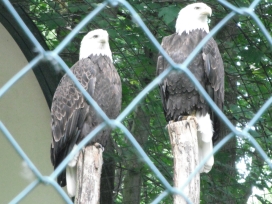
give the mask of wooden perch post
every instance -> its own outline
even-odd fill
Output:
[[[75,202],[77,204],[99,204],[100,196],[100,187],[101,175],[103,160],[102,154],[103,152],[101,148],[97,148],[95,145],[91,145],[85,147],[84,151],[81,151],[79,155],[77,166],[77,189],[76,193]]]
[[[180,189],[183,184],[187,179],[188,177],[194,170],[197,166],[199,161],[198,154],[197,126],[195,120],[191,119],[190,120],[186,120],[175,122],[171,122],[168,124],[168,128],[172,149],[174,161],[174,186],[179,189]],[[191,203],[198,204],[200,201],[200,177],[198,173],[184,189],[183,191],[186,196],[193,202]],[[182,196],[178,195],[174,195],[174,204],[185,204],[186,202]]]

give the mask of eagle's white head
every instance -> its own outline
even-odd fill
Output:
[[[109,42],[109,37],[108,32],[102,29],[97,29],[92,31],[91,31],[86,35],[83,38],[81,42],[79,58],[80,59],[86,58],[90,56],[91,54],[96,55],[108,56],[111,60],[112,62],[112,53],[110,49]]]
[[[176,23],[176,33],[180,34],[185,31],[185,32],[189,34],[189,32],[196,29],[200,29],[204,30],[208,33],[209,31],[208,22],[208,14],[210,17],[212,13],[212,9],[210,7],[203,3],[194,3],[189,5],[188,5],[182,9],[179,13]]]

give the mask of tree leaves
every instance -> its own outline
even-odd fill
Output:
[[[161,16],[163,20],[167,25],[174,21],[177,17],[180,10],[180,8],[179,8],[175,5],[171,5],[167,7],[162,7],[159,12],[158,15],[160,18]]]
[[[258,63],[263,59],[261,58],[265,55],[264,54],[255,48],[255,49],[252,47],[251,47],[247,50],[242,50],[240,53],[240,54],[244,59],[246,61],[250,63]]]

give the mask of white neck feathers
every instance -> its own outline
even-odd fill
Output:
[[[110,61],[114,61],[112,59],[112,53],[110,49],[109,44],[100,45],[102,46],[99,48],[90,47],[86,45],[86,46],[81,44],[79,58],[80,59],[88,58],[91,55],[97,56],[101,55],[102,56],[106,56],[110,58],[112,60]]]
[[[183,32],[187,32],[185,33],[190,34],[188,33],[194,30],[202,30],[207,32],[208,34],[209,32],[209,28],[207,22],[206,25],[204,23],[188,21],[189,22],[184,23],[184,21],[182,24],[176,25],[176,34],[177,32],[180,36]]]

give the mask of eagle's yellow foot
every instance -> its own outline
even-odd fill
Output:
[[[195,122],[197,128],[198,128],[198,124],[197,119],[195,116],[184,116],[183,115],[182,120],[186,120],[188,123],[191,119],[192,120]]]
[[[96,142],[95,144],[94,142],[94,146],[97,148],[101,148],[102,150],[102,152],[104,152],[104,148],[101,144]]]
[[[171,124],[169,123],[174,123],[176,121],[173,120],[171,120],[167,123]]]

